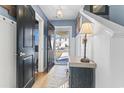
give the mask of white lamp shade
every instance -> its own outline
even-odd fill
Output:
[[[88,22],[86,22],[82,24],[81,27],[81,32],[79,33],[86,34],[93,34],[93,32],[92,23]]]

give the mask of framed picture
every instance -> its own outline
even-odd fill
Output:
[[[108,5],[90,5],[90,12],[91,12],[98,15],[108,15],[109,13],[109,9]]]

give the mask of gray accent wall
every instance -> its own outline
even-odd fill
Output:
[[[110,20],[114,22],[124,26],[124,5],[111,5],[110,8],[109,12],[110,12],[109,16]]]
[[[85,5],[84,8],[84,10],[90,11],[90,5]]]

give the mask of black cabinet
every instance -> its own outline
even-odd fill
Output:
[[[88,68],[74,67],[70,67],[70,71],[69,82],[69,87],[72,88],[95,88],[95,68]]]

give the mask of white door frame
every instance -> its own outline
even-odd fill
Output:
[[[39,31],[39,35],[38,46],[38,71],[40,72],[44,72],[44,22],[43,18],[38,15],[39,14],[35,12],[35,15],[36,19],[39,23],[38,27]]]

